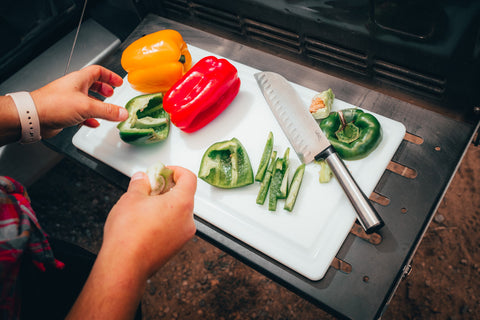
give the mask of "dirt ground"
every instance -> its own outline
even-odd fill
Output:
[[[383,319],[480,319],[480,219],[480,148],[472,145],[453,180],[414,258],[411,273],[400,285]],[[149,280],[142,304],[144,319],[334,319],[329,315],[203,240],[195,236],[181,252]],[[35,209],[42,225],[51,236],[76,243],[96,253],[101,243],[103,223],[110,209],[122,192],[91,171],[65,159],[28,189]]]

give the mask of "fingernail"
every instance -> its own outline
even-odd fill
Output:
[[[129,115],[127,110],[124,108],[119,108],[119,117],[120,119],[124,119],[128,118],[128,114]]]
[[[134,173],[131,178],[131,181],[141,180],[144,179],[145,173],[141,171]]]

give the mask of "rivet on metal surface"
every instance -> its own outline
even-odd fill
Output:
[[[348,263],[335,257],[332,262],[330,266],[334,268],[335,269],[347,274],[351,273],[352,269],[352,266]]]
[[[363,278],[363,282],[368,283],[369,281],[369,277],[365,275]]]
[[[407,213],[408,210],[406,208],[402,208],[400,209],[401,213],[405,214],[406,213]]]
[[[364,230],[359,224],[355,223],[354,224],[351,229],[350,232],[351,233],[358,237],[371,243],[372,244],[377,245],[381,243],[382,239],[381,235],[380,234],[376,233],[367,234]]]
[[[434,151],[440,151],[441,149],[441,147],[440,146],[436,146],[434,149],[436,150]]]

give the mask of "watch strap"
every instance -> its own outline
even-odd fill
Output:
[[[19,116],[21,124],[22,132],[20,143],[26,144],[36,142],[41,140],[40,129],[40,124],[38,115],[36,107],[30,93],[25,91],[9,93],[8,92],[7,96],[11,96],[16,106]]]

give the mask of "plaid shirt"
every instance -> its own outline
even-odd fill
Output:
[[[28,263],[25,258],[31,260],[39,269],[44,271],[47,267],[62,268],[64,264],[55,259],[48,241],[47,236],[40,226],[30,203],[30,199],[24,187],[13,179],[8,177],[0,176],[0,319],[14,319],[18,318],[20,309],[19,292],[20,263]]]

